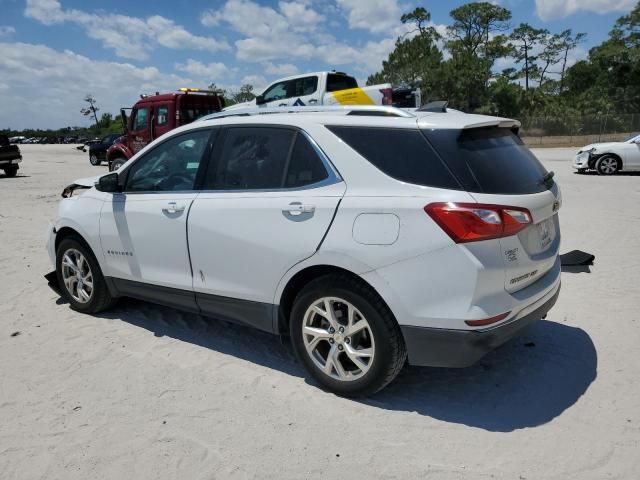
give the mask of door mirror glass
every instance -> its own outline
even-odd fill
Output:
[[[263,95],[258,95],[256,98],[256,104],[259,105],[265,104],[266,102]]]
[[[123,130],[123,132],[126,134],[128,131],[128,118],[126,112],[126,111],[124,108],[120,111]]]
[[[100,177],[96,185],[97,190],[103,192],[112,193],[116,193],[121,191],[118,174],[117,172],[113,172],[102,177]]]

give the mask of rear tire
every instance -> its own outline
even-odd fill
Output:
[[[290,331],[292,343],[296,356],[310,374],[326,389],[343,396],[366,396],[381,390],[395,378],[406,362],[407,354],[401,331],[391,311],[374,290],[363,282],[345,274],[333,274],[321,277],[311,282],[302,289],[295,299],[290,317]]]
[[[62,240],[56,251],[56,272],[59,285],[63,295],[73,309],[83,313],[91,314],[100,312],[109,308],[115,303],[115,299],[110,295],[107,285],[98,263],[90,248],[77,237],[69,237]]]
[[[8,177],[14,177],[16,176],[18,171],[18,167],[9,167],[5,169],[4,168],[5,175]]]
[[[91,154],[89,159],[92,166],[98,166],[101,164],[101,160],[95,154]]]
[[[595,165],[596,170],[599,175],[612,175],[617,173],[619,169],[619,162],[617,158],[613,156],[609,155],[605,155],[598,159]]]

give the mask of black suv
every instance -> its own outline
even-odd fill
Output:
[[[89,146],[89,160],[92,165],[97,166],[101,164],[101,162],[106,160],[106,154],[107,150],[118,138],[123,135],[119,133],[107,135],[98,142],[94,143]]]
[[[7,177],[15,177],[19,168],[18,164],[22,161],[22,157],[18,145],[11,145],[7,136],[5,135],[0,135],[0,169],[2,169]]]

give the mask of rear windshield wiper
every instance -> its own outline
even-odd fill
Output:
[[[540,183],[542,185],[548,185],[552,180],[554,176],[554,171],[549,171],[541,178]]]

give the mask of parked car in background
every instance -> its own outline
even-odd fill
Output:
[[[122,132],[108,135],[97,141],[93,142],[89,145],[89,160],[91,165],[98,166],[104,161],[106,161],[106,157],[108,148],[122,136]]]
[[[10,143],[9,138],[5,135],[0,135],[0,167],[8,177],[12,177],[16,176],[19,168],[19,164],[22,160],[22,156],[19,147]]]
[[[113,133],[110,135],[108,135],[100,140],[89,145],[89,162],[95,166],[99,165],[107,159],[107,151],[111,145],[123,135],[120,133]]]
[[[394,91],[390,83],[363,87],[359,87],[356,79],[342,72],[330,71],[324,71],[287,77],[275,81],[253,100],[228,107],[225,111],[257,106],[261,107],[306,106],[359,105],[394,105]],[[420,105],[407,105],[407,88],[398,89],[396,101],[403,102],[401,106],[415,107]]]
[[[121,113],[124,134],[108,148],[106,155],[110,171],[116,170],[153,140],[178,127],[192,122],[206,115],[221,111],[224,107],[224,98],[218,92],[191,88],[183,88],[176,92],[149,96],[142,95],[131,110],[131,114],[127,117],[125,108],[121,109]]]
[[[577,153],[572,167],[580,173],[590,170],[594,170],[601,175],[611,175],[621,171],[636,171],[640,170],[640,134],[631,137],[623,142],[613,142],[593,144],[582,147]]]
[[[140,151],[118,171],[101,177],[79,180],[65,189],[56,222],[49,230],[48,251],[55,270],[45,277],[58,285],[73,309],[92,314],[109,308],[117,296],[129,296],[243,324],[289,337],[299,360],[320,385],[342,395],[367,395],[379,390],[392,381],[405,364],[456,367],[468,366],[548,313],[560,290],[559,225],[560,192],[552,177],[517,136],[517,120],[451,112],[410,112],[393,107],[298,108],[248,109],[214,115],[168,133]]]

